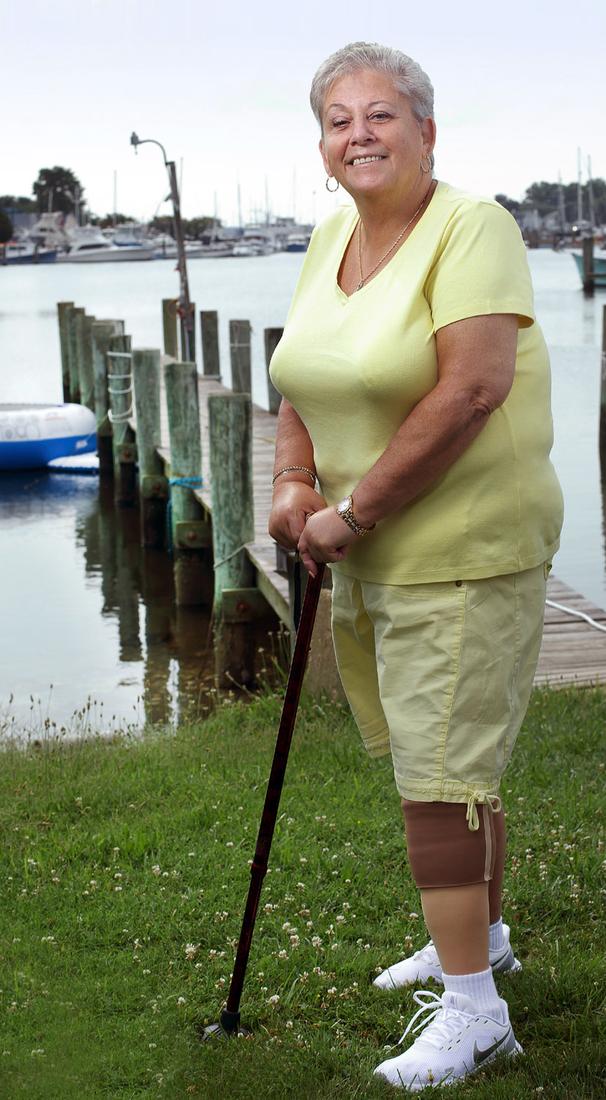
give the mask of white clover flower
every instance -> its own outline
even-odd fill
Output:
[[[186,1002],[186,998],[182,996],[178,997],[176,1004],[180,1006],[185,1004]]]
[[[279,1002],[280,998],[279,994],[274,994],[269,997],[267,1001],[268,1004],[276,1004]]]
[[[200,944],[187,943],[185,946],[185,955],[188,960],[194,959],[198,952],[200,947]]]

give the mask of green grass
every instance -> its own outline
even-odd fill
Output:
[[[411,993],[383,994],[369,984],[377,969],[426,941],[418,897],[405,864],[398,799],[388,761],[369,761],[342,706],[304,703],[298,721],[268,876],[264,887],[242,1005],[243,1021],[253,1028],[253,1038],[201,1044],[200,1027],[217,1019],[227,990],[281,703],[269,694],[249,705],[224,705],[204,724],[169,734],[62,744],[50,741],[0,753],[0,1097],[56,1100],[139,1097],[322,1100],[391,1097],[392,1089],[370,1076],[387,1043],[397,1041],[414,1008]],[[506,884],[506,914],[524,971],[498,982],[527,1055],[510,1065],[498,1064],[447,1095],[498,1100],[560,1100],[606,1096],[604,820],[604,743],[606,696],[598,691],[536,692],[503,788],[513,862]]]

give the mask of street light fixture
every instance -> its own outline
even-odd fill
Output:
[[[180,201],[175,162],[167,159],[166,153],[162,144],[154,139],[140,139],[134,130],[131,135],[130,142],[136,153],[139,145],[149,143],[156,144],[161,150],[164,162],[168,173],[170,186],[170,195],[173,206],[173,216],[178,258],[178,267],[180,282],[180,292],[178,310],[181,321],[181,328],[183,344],[183,358],[189,362],[195,362],[194,353],[194,323],[193,310],[190,299],[184,242],[180,208]]]

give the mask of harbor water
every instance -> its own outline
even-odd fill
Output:
[[[0,565],[3,592],[0,643],[0,732],[23,731],[36,736],[49,726],[75,732],[107,731],[150,722],[171,722],[198,710],[213,680],[207,613],[174,607],[170,561],[166,555],[140,551],[136,513],[116,509],[95,478],[37,472],[0,477]],[[538,317],[546,336],[552,360],[555,437],[553,459],[565,493],[566,516],[561,549],[553,566],[558,577],[602,607],[606,605],[605,505],[598,450],[601,325],[605,294],[584,298],[571,256],[540,249],[529,253]],[[122,317],[137,347],[161,347],[161,299],[176,295],[178,283],[173,261],[119,264],[50,265],[0,268],[0,402],[61,402],[61,377],[56,302],[70,299],[98,318]],[[281,253],[262,257],[192,260],[189,265],[191,296],[199,308],[219,311],[221,363],[224,380],[229,383],[228,320],[249,319],[253,329],[253,400],[267,405],[262,330],[283,325],[303,255]]]

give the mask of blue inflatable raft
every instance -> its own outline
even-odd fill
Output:
[[[85,454],[96,450],[96,425],[94,413],[86,407],[75,404],[0,404],[0,471],[27,469],[44,467],[51,461],[60,457]]]

